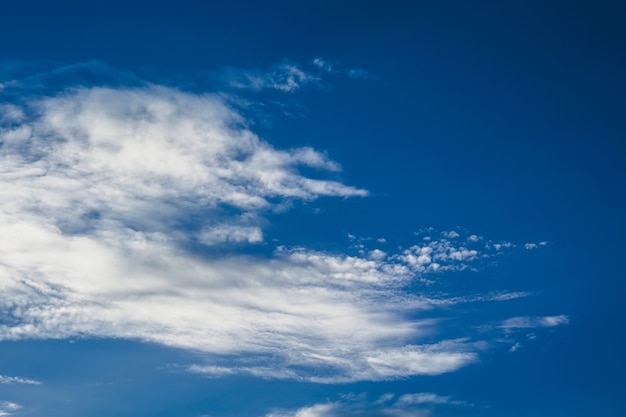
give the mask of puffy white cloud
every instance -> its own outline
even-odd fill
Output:
[[[270,256],[247,256],[234,250],[218,258],[203,255],[193,247],[257,243],[264,239],[259,220],[265,212],[282,208],[291,199],[311,200],[324,196],[346,197],[367,196],[367,191],[332,180],[321,180],[299,174],[300,165],[331,172],[341,169],[323,153],[309,148],[278,150],[249,131],[244,120],[217,96],[188,94],[161,86],[131,89],[81,88],[35,100],[23,106],[9,105],[0,125],[0,310],[0,341],[34,338],[109,337],[149,341],[202,353],[203,361],[189,370],[216,376],[242,372],[260,376],[326,382],[393,379],[414,375],[449,372],[476,361],[481,347],[468,340],[441,340],[427,345],[420,341],[434,321],[414,318],[417,311],[462,303],[515,298],[504,294],[463,298],[430,297],[405,290],[415,279],[432,272],[465,269],[495,254],[441,238],[391,255],[375,248],[360,255],[321,252],[303,248],[279,248]]]

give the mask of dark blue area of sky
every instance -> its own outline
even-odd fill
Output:
[[[288,245],[304,244],[330,250],[347,246],[346,233],[388,240],[387,250],[414,243],[412,233],[428,225],[447,230],[459,226],[490,239],[518,242],[551,241],[544,253],[512,258],[469,284],[456,281],[461,288],[539,291],[541,295],[524,302],[519,314],[569,314],[570,325],[545,334],[516,353],[498,352],[485,355],[480,363],[450,374],[386,383],[366,383],[336,387],[238,379],[207,380],[158,368],[166,363],[190,360],[179,352],[122,341],[60,342],[0,343],[1,372],[37,377],[47,382],[36,389],[43,404],[57,405],[64,415],[190,415],[205,412],[220,416],[260,414],[275,395],[283,407],[297,407],[345,392],[438,392],[493,407],[472,411],[485,416],[621,416],[626,367],[623,352],[624,237],[626,233],[626,113],[626,34],[623,2],[402,2],[190,2],[22,2],[2,5],[0,21],[0,81],[80,62],[99,60],[144,79],[205,91],[211,87],[208,75],[226,67],[265,68],[287,59],[302,63],[318,56],[346,68],[363,68],[372,75],[367,79],[329,78],[325,88],[310,87],[284,99],[302,106],[302,118],[273,116],[270,123],[258,123],[254,129],[269,142],[284,147],[305,145],[324,150],[345,167],[340,175],[348,183],[371,190],[370,198],[335,201],[327,200],[297,205],[294,211],[270,215],[266,234]],[[26,404],[32,387],[0,387]],[[101,396],[102,412],[84,398]],[[73,393],[69,399],[56,396],[68,389]]]

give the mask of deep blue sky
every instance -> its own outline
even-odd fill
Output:
[[[626,6],[618,2],[488,2],[328,1],[208,2],[183,0],[175,2],[24,2],[2,6],[0,13],[0,188],[1,239],[0,276],[0,416],[296,416],[552,416],[623,416],[626,364],[623,353],[625,217],[626,159]],[[425,368],[437,358],[416,359],[402,355],[447,341],[442,355],[475,355],[465,363],[429,372],[402,368],[423,360]],[[441,271],[411,269],[411,278],[384,268],[410,264],[406,250],[430,243],[443,254]],[[218,136],[238,150],[233,153],[195,145],[178,122],[201,120],[206,112],[225,124],[221,127],[203,121],[199,142]],[[327,295],[312,302],[291,326],[275,318],[298,292],[311,286]],[[368,273],[355,264],[340,271],[358,282],[352,292],[341,290],[335,260],[372,261],[381,281],[373,290],[365,282]],[[189,145],[208,170],[199,182],[170,156]],[[408,309],[390,299],[419,296],[435,300],[465,299],[426,310]],[[353,320],[373,330],[362,339],[339,319],[350,312],[333,306],[353,307],[364,315]],[[106,154],[133,142],[144,131],[145,167],[130,154]],[[158,110],[134,111],[154,103],[176,103],[182,112],[160,124]],[[229,186],[269,202],[261,208],[230,200]],[[145,259],[170,259],[159,286],[144,278],[156,274]],[[204,306],[217,290],[218,304],[240,309],[232,320]],[[168,298],[189,283],[205,301],[186,305],[184,295]],[[265,289],[276,311],[246,304]],[[377,355],[391,370],[384,378],[364,364]],[[240,132],[257,134],[263,145],[238,148]],[[431,330],[402,336],[392,330],[413,323]],[[257,165],[251,156],[267,151],[280,164]],[[307,361],[311,354],[339,358],[349,365]],[[160,131],[172,138],[163,152],[152,140]],[[388,312],[389,336],[371,313]],[[325,161],[316,164],[297,153],[303,146]],[[273,189],[259,178],[273,175],[287,178]],[[448,244],[478,252],[452,255]],[[224,167],[226,173],[217,183],[206,179]],[[230,340],[233,346],[212,348],[213,340]],[[506,301],[493,299],[504,294],[524,294]],[[109,122],[101,142],[97,125]],[[309,188],[308,178],[320,180],[320,188]],[[123,246],[137,238],[146,246]],[[295,85],[281,84],[291,73]],[[155,308],[154,294],[166,301]],[[369,251],[384,250],[385,259]]]

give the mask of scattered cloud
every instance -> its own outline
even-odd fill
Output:
[[[530,250],[536,249],[542,246],[545,246],[549,243],[546,241],[540,241],[542,242],[534,243],[525,243],[524,246],[525,249]]]
[[[313,64],[317,67],[327,72],[332,72],[333,70],[333,65],[327,61],[320,58],[316,58],[313,60]]]
[[[509,350],[509,352],[513,353],[514,352],[518,350],[522,347],[521,343],[517,342],[513,344]]]
[[[473,234],[469,236],[468,235],[468,240],[472,242],[476,242],[481,239],[480,237],[474,234]]]

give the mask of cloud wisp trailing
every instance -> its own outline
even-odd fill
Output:
[[[354,79],[365,79],[372,78],[372,74],[362,69],[345,69],[338,63],[328,61],[318,57],[307,63],[286,62],[263,69],[252,70],[248,69],[228,68],[224,70],[221,78],[225,84],[232,88],[259,92],[271,90],[287,93],[293,93],[306,86],[319,86],[324,84],[324,79],[330,75],[338,75]]]
[[[27,378],[16,376],[12,376],[0,375],[0,384],[16,384],[35,385],[39,385],[42,383],[39,381]]]
[[[557,316],[529,317],[530,316],[517,317],[513,317],[503,321],[499,326],[501,328],[508,331],[518,329],[527,329],[547,327],[554,327],[567,324],[569,323],[569,317],[566,315],[559,315]]]
[[[274,90],[288,93],[293,92],[308,84],[316,84],[320,82],[322,75],[327,69],[316,64],[311,70],[307,70],[293,63],[285,63],[280,65],[276,65],[266,70],[253,70],[229,69],[225,71],[223,77],[229,86],[239,89],[243,89],[255,91]]]
[[[375,417],[379,416],[400,417],[416,417],[432,415],[432,408],[442,406],[455,406],[472,407],[470,403],[453,399],[449,396],[443,396],[429,392],[406,394],[398,396],[390,393],[382,395],[377,401],[368,400],[365,395],[350,395],[338,401],[319,403],[293,410],[273,410],[264,417],[331,417],[368,416]]]
[[[323,382],[394,379],[414,375],[446,373],[476,361],[484,343],[466,338],[444,338],[424,343],[421,337],[432,332],[433,319],[415,319],[416,312],[470,302],[503,301],[524,295],[520,293],[467,297],[445,297],[406,289],[417,281],[429,286],[441,273],[471,269],[508,248],[484,245],[476,235],[464,237],[455,232],[390,254],[377,248],[359,254],[319,252],[304,247],[278,248],[269,256],[249,256],[237,246],[263,243],[262,219],[265,213],[284,209],[291,200],[312,200],[322,197],[366,197],[368,191],[330,179],[317,179],[300,173],[301,166],[331,175],[342,168],[323,153],[310,148],[276,149],[249,130],[244,119],[217,96],[191,94],[167,87],[149,86],[138,88],[77,88],[18,104],[3,104],[0,123],[0,284],[0,341],[39,338],[108,337],[142,340],[199,352],[205,360],[189,370],[215,376],[235,373]],[[218,258],[205,255],[201,248],[227,247],[230,251]]]

